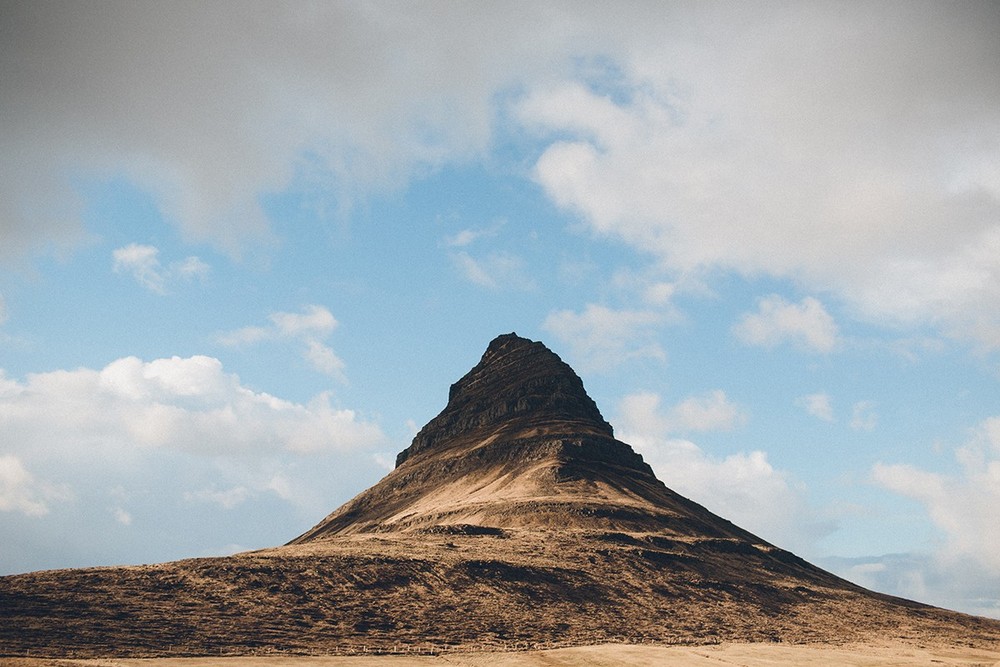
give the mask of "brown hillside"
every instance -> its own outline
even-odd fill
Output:
[[[479,364],[452,387],[447,407],[419,432],[389,475],[286,546],[232,556],[145,566],[41,572],[0,578],[0,654],[115,655],[242,654],[264,651],[322,653],[385,650],[577,645],[616,641],[698,644],[722,641],[852,642],[899,640],[925,644],[1000,647],[1000,622],[963,615],[866,591],[764,541],[666,488],[629,446],[617,440],[576,374],[545,346],[510,334],[493,340]]]

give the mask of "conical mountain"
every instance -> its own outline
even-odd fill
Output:
[[[805,643],[900,642],[923,646],[1000,648],[1000,623],[871,592],[828,573],[734,525],[665,487],[635,451],[617,439],[574,371],[543,345],[508,333],[492,341],[478,365],[452,386],[446,408],[419,432],[388,475],[286,546],[218,558],[201,558],[156,565],[52,571],[0,577],[0,655],[67,656],[245,655],[252,653],[359,653],[433,646],[438,650],[474,650],[623,642],[698,643],[769,641]]]
[[[639,530],[679,536],[723,537],[758,542],[762,541],[666,488],[632,447],[613,438],[613,431],[571,367],[541,343],[524,339],[512,333],[493,339],[479,363],[450,388],[448,406],[417,433],[410,446],[398,455],[396,469],[373,487],[353,499],[292,543],[301,543],[353,533],[398,532],[462,526],[501,528],[554,527],[599,530]]]

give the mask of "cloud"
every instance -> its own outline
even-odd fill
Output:
[[[1000,574],[986,570],[982,565],[970,559],[945,560],[922,552],[853,558],[825,558],[818,561],[819,565],[851,581],[870,589],[975,615],[1000,618]]]
[[[660,396],[650,393],[626,396],[619,405],[619,415],[614,421],[617,437],[632,445],[653,468],[658,477],[671,489],[704,505],[714,512],[754,532],[769,541],[794,550],[809,549],[819,538],[834,530],[830,522],[817,516],[807,505],[803,491],[783,472],[774,468],[763,451],[740,452],[721,458],[712,457],[693,442],[672,436],[675,431],[692,426],[687,422],[689,399],[666,411],[660,409]],[[698,426],[729,427],[732,420],[696,420]],[[719,403],[718,393],[713,395],[712,403]],[[696,399],[695,404],[702,404],[705,399]]]
[[[632,394],[623,399],[621,406],[623,413],[627,415],[641,415],[645,431],[652,429],[665,433],[705,432],[710,431],[728,431],[744,423],[748,417],[744,410],[730,402],[724,391],[714,390],[703,395],[686,398],[664,412],[660,411],[660,396],[650,392]]]
[[[84,208],[73,179],[123,176],[146,190],[188,241],[207,241],[234,252],[270,234],[260,195],[285,190],[322,191],[323,207],[340,212],[365,193],[399,186],[415,170],[427,171],[447,162],[464,162],[486,152],[491,139],[498,95],[525,78],[543,77],[566,68],[572,44],[599,27],[579,23],[574,7],[520,5],[517,12],[499,7],[439,4],[432,8],[354,4],[287,5],[225,1],[195,7],[161,6],[151,9],[128,2],[111,2],[99,11],[83,7],[53,8],[26,1],[7,8],[0,38],[0,153],[11,158],[0,164],[0,259],[78,242],[82,236],[78,213]],[[568,30],[552,30],[563,19]]]
[[[362,420],[354,411],[332,407],[329,394],[319,394],[306,404],[291,402],[241,386],[238,376],[225,372],[219,360],[204,355],[185,358],[174,357],[146,362],[134,357],[121,358],[98,370],[86,369],[30,374],[24,382],[12,381],[0,395],[0,416],[10,441],[19,443],[22,452],[36,447],[50,457],[65,457],[67,463],[85,457],[111,458],[160,448],[205,457],[238,457],[285,453],[306,454],[367,448],[382,441],[384,437],[376,424]]]
[[[487,228],[470,228],[464,229],[452,235],[445,237],[443,242],[446,247],[466,247],[471,245],[480,239],[495,237],[502,227],[506,225],[506,220],[502,218],[497,220]]]
[[[809,290],[833,294],[857,316],[880,324],[931,325],[952,336],[1000,347],[1000,185],[995,157],[1000,148],[1000,84],[994,74],[1000,61],[995,7],[983,3],[947,13],[932,3],[869,5],[848,10],[814,3],[767,7],[702,6],[682,9],[670,20],[634,27],[628,47],[611,53],[612,71],[534,86],[515,106],[518,119],[548,143],[535,164],[535,178],[555,203],[581,217],[592,231],[651,254],[678,273],[725,271],[790,279]]]
[[[195,503],[210,503],[218,505],[224,509],[232,509],[243,503],[253,495],[252,491],[244,486],[240,485],[223,490],[219,490],[212,488],[204,489],[197,491],[184,493],[183,497],[185,501]]]
[[[809,414],[814,416],[821,420],[829,422],[835,421],[830,396],[824,393],[816,393],[800,397],[796,401],[796,405],[804,408]]]
[[[0,460],[0,533],[21,535],[21,539],[0,543],[0,567],[5,574],[31,569],[164,560],[189,556],[209,544],[236,542],[258,548],[286,541],[379,476],[371,457],[391,446],[378,424],[355,411],[335,404],[330,394],[321,393],[304,402],[290,401],[246,386],[214,357],[195,356],[142,360],[127,356],[98,369],[81,368],[30,374],[19,380],[0,375],[0,424],[4,424]],[[45,521],[45,531],[24,531],[24,521],[38,518]]]
[[[877,484],[896,493],[914,499],[923,505],[931,521],[943,533],[945,541],[937,557],[947,562],[965,559],[976,563],[996,578],[1000,578],[1000,524],[996,520],[995,510],[1000,504],[1000,417],[993,417],[985,420],[973,429],[968,442],[956,449],[955,456],[960,466],[960,472],[951,475],[926,471],[909,464],[877,464],[872,471],[873,478]]]
[[[875,403],[871,401],[858,401],[852,407],[852,414],[850,422],[850,427],[855,430],[860,430],[869,431],[873,430],[877,424],[878,417],[875,411]]]
[[[19,512],[29,516],[41,516],[46,514],[50,511],[45,499],[60,495],[48,486],[36,480],[32,474],[26,470],[18,457],[11,455],[2,455],[0,459],[0,512]]]
[[[544,142],[533,173],[549,197],[600,235],[622,241],[677,273],[727,271],[792,279],[811,291],[834,295],[856,315],[876,322],[935,326],[948,335],[1000,346],[1000,176],[996,164],[1000,123],[1000,50],[995,37],[1000,20],[990,2],[947,11],[932,2],[894,2],[837,9],[817,2],[761,7],[702,4],[616,7],[574,3],[519,4],[516,12],[497,6],[446,4],[434,8],[346,3],[317,6],[223,2],[191,8],[112,2],[100,10],[21,2],[8,8],[0,37],[0,153],[12,157],[0,164],[0,260],[71,246],[84,236],[79,217],[85,205],[73,182],[120,175],[147,191],[187,241],[208,241],[233,252],[270,235],[261,195],[285,191],[322,191],[333,211],[346,211],[359,196],[402,185],[413,174],[481,158],[489,152],[499,120],[505,131],[525,129]]]
[[[120,507],[115,507],[112,513],[117,522],[124,526],[130,526],[133,521],[132,515],[124,509]]]
[[[166,294],[166,283],[176,278],[188,280],[205,277],[210,272],[210,266],[197,257],[191,256],[181,261],[172,263],[168,268],[162,267],[158,258],[159,251],[156,247],[133,243],[112,251],[114,273],[127,273],[132,275],[136,281],[151,291],[158,294]]]
[[[452,260],[458,268],[465,279],[479,286],[494,290],[508,289],[529,290],[534,288],[535,284],[528,274],[524,261],[520,257],[504,252],[492,252],[481,258],[474,258],[468,252],[463,251],[451,254]]]
[[[307,305],[301,313],[277,312],[271,313],[268,318],[271,324],[265,327],[257,326],[246,327],[217,335],[217,340],[224,345],[234,347],[256,344],[263,341],[274,340],[296,340],[304,345],[302,356],[316,370],[342,382],[346,382],[345,363],[323,340],[339,326],[338,322],[327,308],[317,305]]]
[[[666,318],[653,310],[617,310],[595,304],[588,304],[582,313],[565,310],[551,312],[543,322],[542,328],[570,346],[573,355],[578,358],[583,369],[606,370],[633,358],[645,358],[666,361],[666,354],[657,340],[657,330]]]
[[[758,313],[745,313],[732,330],[738,339],[749,345],[771,347],[784,342],[792,342],[805,349],[822,353],[830,353],[838,344],[838,334],[835,322],[819,301],[811,297],[806,297],[798,304],[791,304],[778,295],[771,295],[758,300]]]

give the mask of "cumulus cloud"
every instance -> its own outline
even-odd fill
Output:
[[[183,260],[171,263],[168,267],[163,267],[158,259],[159,249],[153,246],[133,243],[113,250],[113,270],[117,273],[128,273],[141,285],[158,294],[166,294],[166,283],[176,278],[188,280],[196,278],[204,278],[210,270],[209,265],[196,256],[191,256]]]
[[[944,535],[945,541],[938,557],[946,560],[967,559],[980,565],[995,577],[1000,578],[1000,524],[996,519],[996,509],[1000,504],[1000,417],[993,417],[983,421],[974,429],[968,442],[956,449],[955,455],[960,467],[960,473],[952,474],[929,472],[908,464],[877,464],[872,471],[874,481],[887,489],[920,502],[924,507],[930,519]]]
[[[344,373],[345,363],[323,340],[340,324],[326,307],[316,305],[307,305],[301,313],[276,312],[269,315],[270,326],[251,326],[219,334],[216,339],[224,345],[235,347],[250,345],[269,340],[295,340],[303,345],[302,356],[316,370],[340,381],[347,381]]]
[[[30,374],[19,380],[0,375],[0,422],[4,428],[0,454],[0,532],[22,535],[22,539],[0,543],[0,568],[5,574],[30,569],[171,559],[191,555],[218,541],[237,541],[255,547],[283,542],[378,477],[371,456],[390,446],[377,423],[335,403],[327,392],[303,402],[292,401],[246,387],[215,358],[196,356],[143,360],[127,356],[98,369],[81,368]],[[45,521],[44,531],[24,530],[26,520]],[[59,535],[54,543],[46,535]]]
[[[771,347],[784,342],[791,342],[805,349],[822,353],[830,353],[838,343],[838,332],[835,322],[819,301],[811,297],[806,297],[798,304],[789,303],[779,295],[771,295],[759,300],[757,313],[745,313],[733,329],[734,334],[746,344]]]
[[[621,240],[681,273],[719,269],[792,279],[809,289],[835,294],[861,316],[880,323],[931,324],[952,335],[1000,346],[1000,186],[995,157],[1000,147],[1000,84],[994,74],[1000,63],[1000,46],[994,38],[1000,19],[991,4],[968,5],[955,13],[930,3],[868,5],[849,10],[813,3],[767,7],[701,6],[669,25],[636,26],[629,49],[619,57],[617,76],[536,86],[517,106],[518,118],[549,141],[535,165],[535,177],[556,204],[581,216],[596,233]]]
[[[378,426],[362,419],[352,410],[332,407],[329,394],[319,394],[306,404],[295,403],[243,387],[237,376],[225,372],[220,361],[208,356],[195,357],[160,359],[146,362],[134,357],[121,358],[98,370],[86,369],[29,374],[24,382],[11,381],[0,395],[0,415],[8,437],[25,451],[36,445],[50,457],[62,456],[70,461],[89,456],[114,456],[151,448],[163,448],[197,456],[241,457],[288,452],[299,454],[349,450],[372,446],[384,438]]]
[[[13,455],[2,455],[0,459],[0,512],[19,512],[29,516],[39,516],[47,514],[49,510],[46,500],[63,495],[51,487],[37,480],[23,465],[19,458]]]
[[[823,421],[832,422],[835,420],[830,396],[825,393],[816,393],[800,397],[796,401],[796,405],[804,408],[806,412]]]
[[[819,518],[808,508],[802,490],[783,472],[774,468],[763,451],[741,452],[721,458],[711,456],[690,440],[675,437],[674,433],[681,428],[692,426],[685,423],[691,398],[667,410],[660,409],[660,397],[654,393],[628,395],[619,405],[619,414],[614,425],[619,438],[635,447],[667,486],[768,540],[794,550],[808,549],[818,539],[833,529],[831,522]],[[731,427],[731,419],[697,420],[697,426]],[[713,393],[710,403],[725,403],[724,394]],[[705,403],[702,397],[694,402],[699,405]],[[731,408],[721,412],[732,414]]]
[[[665,362],[667,355],[657,340],[657,331],[664,321],[664,316],[652,310],[618,310],[595,304],[588,304],[581,314],[567,309],[551,312],[543,322],[542,328],[570,346],[573,355],[578,359],[582,368],[593,370],[607,370],[631,358],[647,358]]]

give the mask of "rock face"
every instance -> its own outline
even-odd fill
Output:
[[[963,615],[867,591],[824,571],[734,525],[665,487],[629,445],[618,441],[572,369],[541,344],[509,334],[492,341],[479,364],[452,386],[447,406],[417,434],[391,473],[286,546],[222,558],[195,559],[157,565],[39,572],[0,578],[0,655],[102,656],[251,654],[256,652],[355,653],[429,648],[451,650],[647,641],[696,644],[724,641],[869,642],[893,639],[928,645],[1000,647],[1000,622]]]

